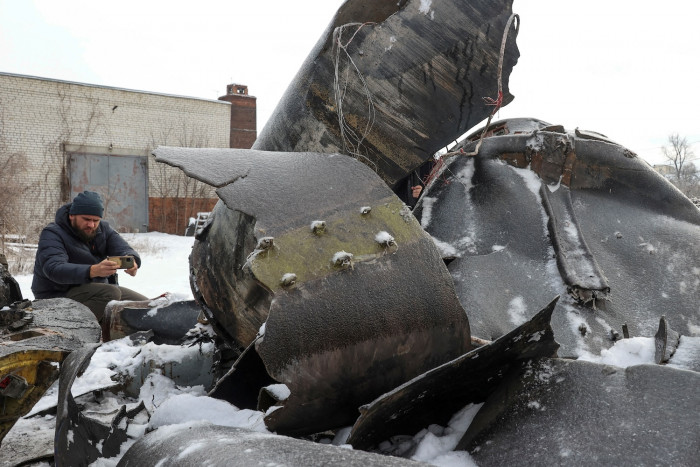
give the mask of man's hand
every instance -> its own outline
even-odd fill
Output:
[[[118,268],[118,263],[106,259],[101,262],[93,265],[90,268],[90,278],[99,277],[108,277],[112,275],[117,272]]]
[[[138,266],[136,262],[134,260],[134,265],[132,268],[126,269],[125,270],[126,273],[132,276],[132,277],[136,275],[138,268]]]
[[[422,191],[422,185],[418,185],[411,187],[412,193],[413,198],[418,198],[420,195]]]

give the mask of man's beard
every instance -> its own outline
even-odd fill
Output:
[[[88,234],[88,233],[78,228],[75,221],[74,220],[71,224],[73,229],[76,234],[83,242],[88,243],[95,238],[95,237],[97,233],[97,228],[96,228],[92,231],[93,232]]]

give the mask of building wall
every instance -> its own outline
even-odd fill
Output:
[[[56,209],[68,200],[70,167],[68,166],[66,149],[108,155],[124,155],[141,156],[147,160],[149,199],[188,195],[188,189],[196,198],[217,198],[212,190],[188,179],[184,181],[179,170],[156,163],[150,153],[157,145],[227,148],[230,143],[231,106],[229,102],[175,96],[0,73],[0,156],[10,154],[24,158],[24,171],[14,177],[23,183],[23,194],[18,200],[20,211],[26,214],[26,222],[32,225],[27,230],[28,234],[37,233],[43,225],[52,220]]]

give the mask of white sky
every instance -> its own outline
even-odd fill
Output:
[[[227,83],[246,84],[258,102],[258,130],[262,128],[287,86],[343,0],[199,0],[195,2],[177,2],[160,0],[105,2],[90,0],[0,0],[0,71],[132,89],[214,99],[223,94]],[[700,12],[700,4],[690,0],[670,0],[663,2],[620,0],[557,1],[553,0],[514,0],[514,11],[520,15],[521,27],[517,41],[521,55],[509,82],[516,100],[500,112],[499,118],[530,117],[603,133],[655,164],[663,161],[659,147],[666,144],[668,135],[676,131],[693,143],[700,142],[700,94],[694,88],[700,66],[700,34],[695,13]],[[695,144],[695,152],[700,154],[700,144]]]

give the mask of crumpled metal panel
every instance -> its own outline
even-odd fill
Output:
[[[25,301],[20,304],[23,308],[17,309],[12,306],[3,310],[0,319],[0,382],[3,382],[3,393],[0,397],[3,407],[0,417],[0,441],[11,428],[18,418],[29,412],[34,405],[59,376],[53,363],[62,361],[70,352],[80,349],[83,345],[100,341],[100,328],[94,316],[86,306],[65,298]],[[10,317],[9,321],[4,321],[5,317]]]
[[[157,344],[178,344],[183,341],[188,331],[196,326],[200,309],[194,300],[169,302],[165,300],[161,303],[156,300],[132,301],[112,301],[107,304],[102,325],[104,341],[115,340],[142,331],[150,331],[153,342]]]
[[[221,199],[212,213],[211,222],[196,239],[191,258],[194,295],[212,317],[217,333],[242,348],[252,343],[265,322],[264,338],[255,345],[269,375],[290,388],[292,395],[265,420],[271,430],[293,434],[311,433],[351,424],[357,416],[357,408],[414,376],[466,352],[471,348],[468,320],[455,295],[450,277],[434,244],[405,206],[376,174],[365,165],[348,156],[307,153],[273,153],[250,150],[191,150],[160,147],[155,152],[157,160],[186,168],[187,174],[205,182],[231,183],[216,189]],[[337,264],[334,257],[341,252],[353,254],[345,264]],[[294,274],[295,280],[285,285],[285,274]],[[391,241],[377,239],[382,232],[392,237]]]
[[[533,318],[492,343],[487,344],[427,372],[383,395],[360,409],[361,415],[354,425],[347,442],[355,448],[364,450],[376,448],[379,443],[397,435],[413,435],[430,424],[445,425],[454,414],[469,403],[482,403],[500,385],[511,368],[518,367],[523,360],[555,356],[559,345],[555,342],[550,324],[551,316],[557,302],[558,296]]]
[[[553,317],[553,328],[563,356],[575,356],[609,347],[626,323],[631,335],[654,335],[660,316],[665,314],[671,326],[683,335],[696,336],[700,318],[697,265],[700,260],[700,211],[681,193],[635,154],[603,137],[595,138],[588,131],[585,138],[559,130],[486,137],[476,157],[456,156],[446,161],[444,170],[425,191],[415,210],[425,229],[445,246],[443,254],[455,258],[448,265],[461,301],[468,313],[473,335],[490,340],[504,334],[534,314],[553,294],[562,296]],[[466,153],[474,148],[474,142],[464,145]],[[501,293],[492,293],[495,283]]]
[[[145,409],[143,401],[132,410],[128,410],[123,406],[113,414],[108,424],[84,414],[74,399],[71,390],[74,381],[89,365],[91,358],[101,344],[90,344],[70,354],[62,365],[59,386],[58,404],[56,420],[55,439],[55,462],[57,466],[88,465],[100,458],[116,457],[120,452],[122,444],[128,440],[127,433],[129,420]]]
[[[655,365],[637,365],[625,369],[583,361],[556,359],[540,359],[515,369],[482,407],[457,447],[458,450],[467,450],[478,466],[527,465],[697,465],[700,431],[696,415],[700,402],[700,373]]]
[[[349,0],[343,4],[294,79],[254,145],[254,149],[273,151],[311,151],[325,153],[339,152],[356,157],[375,169],[391,187],[470,128],[487,118],[493,108],[484,103],[483,97],[497,99],[499,56],[505,27],[512,13],[512,1],[436,0]],[[503,106],[514,98],[508,91],[508,77],[519,55],[515,42],[516,30],[512,24],[506,45],[502,70]]]

